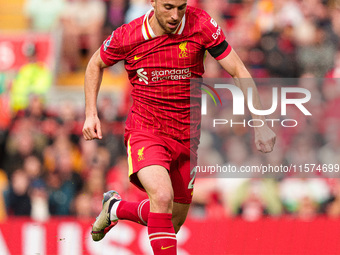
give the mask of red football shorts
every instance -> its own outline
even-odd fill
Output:
[[[129,171],[129,175],[130,181],[140,189],[145,191],[136,174],[139,170],[147,166],[154,165],[158,165],[162,166],[168,170],[171,180],[174,193],[174,202],[188,204],[192,202],[193,188],[196,173],[194,168],[197,164],[197,156],[198,140],[185,141],[181,142],[165,136],[158,136],[144,132],[133,131],[125,134],[125,144],[127,148]]]

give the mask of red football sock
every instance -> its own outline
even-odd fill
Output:
[[[146,199],[140,202],[134,202],[120,201],[116,213],[118,219],[123,220],[128,220],[133,221],[146,226],[148,222],[148,217],[150,210],[150,203],[149,199]]]
[[[155,255],[173,255],[177,254],[177,243],[176,236],[171,219],[172,219],[172,214],[168,213],[154,213],[150,212],[148,219],[148,232],[150,241],[153,251]]]

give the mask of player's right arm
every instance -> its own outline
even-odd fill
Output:
[[[86,117],[85,122],[83,128],[83,135],[86,140],[98,139],[102,139],[102,134],[101,130],[100,121],[98,117],[97,106],[97,100],[98,94],[102,80],[104,68],[114,65],[117,62],[126,58],[126,50],[123,42],[125,42],[124,38],[128,38],[126,32],[124,24],[122,27],[116,29],[104,42],[101,46],[94,54],[90,60],[87,67],[85,75],[85,113]]]
[[[85,139],[87,140],[98,139],[102,139],[102,134],[100,121],[98,116],[97,105],[97,100],[98,94],[102,80],[104,68],[108,67],[101,58],[100,54],[100,50],[97,50],[91,58],[88,64],[85,74],[85,83],[84,87],[85,93],[85,117],[86,117],[82,132]]]

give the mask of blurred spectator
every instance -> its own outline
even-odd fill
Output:
[[[294,29],[302,23],[304,19],[303,12],[300,7],[298,1],[294,0],[274,0],[273,3],[274,3],[275,21],[275,27],[283,28],[287,26],[292,26]]]
[[[51,32],[55,31],[58,27],[60,20],[61,15],[64,9],[65,4],[65,0],[26,0],[24,8],[24,11],[28,19],[29,23],[29,27],[33,30],[39,32]]]
[[[334,1],[330,1],[332,2],[330,5],[329,9],[331,18],[331,22],[333,30],[338,37],[339,39],[340,37],[340,5],[339,1],[335,0]]]
[[[253,6],[250,1],[246,1],[241,4],[242,8],[238,8],[234,14],[235,15],[232,21],[232,27],[227,32],[227,40],[231,45],[233,47],[237,50],[238,54],[243,61],[248,67],[249,61],[249,49],[256,47],[259,41],[261,34],[260,28],[256,23],[253,17]],[[257,61],[261,61],[261,58]]]
[[[11,179],[9,188],[5,194],[8,213],[9,215],[24,216],[30,216],[32,206],[29,194],[29,187],[30,181],[28,176],[22,169],[18,169],[14,171]]]
[[[290,24],[279,29],[274,30],[264,34],[261,39],[260,43],[262,51],[264,52],[265,66],[268,70],[270,75],[276,77],[299,77],[299,69],[297,65],[296,58],[296,48],[293,36],[293,28]]]
[[[81,172],[86,174],[91,167],[94,161],[95,161],[96,153],[98,145],[96,140],[88,141],[87,141],[82,137],[80,138],[79,147],[81,155],[82,170],[83,171]]]
[[[340,81],[335,76],[332,80],[331,78],[325,79],[322,85],[322,89],[323,95],[326,100],[323,105],[322,120],[319,125],[320,131],[323,135],[325,142],[324,146],[319,150],[319,154],[320,160],[324,163],[329,162],[338,162],[338,158],[339,144],[340,135],[339,131],[340,125],[340,112],[337,110],[340,106]],[[335,68],[333,73],[332,71],[330,75],[337,75]],[[338,52],[338,58],[337,62],[340,63],[339,59],[340,54]]]
[[[0,222],[4,221],[5,220],[7,215],[6,200],[5,193],[8,188],[8,178],[5,172],[1,169],[0,170]]]
[[[58,110],[58,115],[57,120],[60,125],[60,129],[59,132],[61,132],[65,134],[70,136],[72,143],[77,144],[79,143],[79,137],[82,133],[82,123],[83,122],[79,121],[79,117],[74,102],[68,101],[63,101],[59,109]]]
[[[104,0],[104,2],[106,6],[106,13],[104,27],[103,35],[105,40],[107,36],[108,36],[116,29],[120,26],[124,24],[125,15],[126,9],[127,11],[128,3],[130,1],[118,0]]]
[[[223,196],[219,197],[220,191],[218,188],[218,180],[215,173],[203,173],[199,170],[196,169],[195,187],[195,191],[193,195],[192,204],[190,211],[190,215],[197,218],[208,217],[223,217],[227,215],[230,215],[229,208],[227,208],[226,204],[222,202]],[[216,149],[212,148],[214,141],[212,135],[208,132],[202,131],[201,138],[201,144],[198,150],[200,155],[203,155],[198,158],[198,166],[206,166],[218,164],[219,165],[223,165],[223,159],[219,152]]]
[[[65,133],[63,128],[60,128],[52,144],[44,149],[43,156],[44,162],[44,166],[47,170],[51,171],[55,171],[57,167],[59,158],[66,153],[70,153],[67,157],[71,159],[71,166],[74,171],[78,172],[82,169],[82,165],[80,151],[78,147],[74,144],[67,133]]]
[[[84,192],[90,196],[91,206],[90,211],[92,216],[98,215],[100,213],[101,209],[102,201],[104,192],[106,192],[105,177],[105,173],[103,169],[99,167],[92,167],[88,173],[87,177],[85,178],[86,184],[85,182]]]
[[[2,95],[6,89],[5,78],[5,73],[0,73],[0,95]]]
[[[336,52],[336,46],[334,41],[331,41],[324,26],[320,23],[318,23],[313,25],[313,30],[311,37],[311,42],[309,42],[304,45],[300,45],[297,50],[297,61],[301,68],[303,72],[308,72],[313,73],[317,77],[324,77],[328,70],[330,70],[334,63],[334,56]]]
[[[4,132],[8,128],[11,121],[11,116],[9,104],[9,99],[7,91],[7,85],[6,78],[4,73],[0,73],[0,110],[1,108],[0,115],[0,137],[4,134],[1,132]],[[0,145],[2,140],[1,138],[0,138]]]
[[[98,106],[98,110],[100,114],[101,119],[102,119],[108,122],[111,122],[117,119],[118,111],[119,106],[114,103],[112,98],[108,96],[104,96],[100,101]],[[130,86],[130,84],[127,85]],[[129,95],[130,97],[130,94]]]
[[[24,159],[23,165],[23,169],[27,174],[31,182],[32,181],[39,180],[42,176],[42,164],[39,158],[33,155],[30,155]]]
[[[62,64],[68,66],[67,70],[60,70],[63,71],[77,71],[81,66],[81,52],[84,48],[87,52],[86,56],[91,56],[98,49],[102,42],[102,30],[105,20],[105,4],[100,0],[74,0],[67,3],[63,12],[63,19],[62,17],[64,35],[63,36],[63,53],[64,63]]]
[[[24,54],[27,58],[29,63],[21,67],[12,85],[10,93],[11,103],[11,107],[14,111],[23,110],[28,106],[29,102],[30,95],[34,94],[36,95],[45,96],[51,86],[52,82],[52,73],[44,63],[38,62],[36,58],[37,54],[37,50],[36,45],[32,42],[28,42],[24,44],[23,49]]]
[[[317,216],[319,208],[319,204],[318,204],[311,198],[307,196],[304,196],[300,201],[298,205],[297,212],[297,218],[301,220],[307,221],[311,221],[312,220]]]
[[[208,12],[211,17],[222,27],[223,31],[225,31],[225,25],[224,14],[226,11],[228,7],[228,1],[220,0],[205,0],[201,1],[201,8]]]
[[[41,179],[37,179],[31,182],[31,184],[30,197],[32,206],[31,213],[31,218],[37,221],[46,221],[49,217],[50,216],[49,211],[48,199],[48,195],[45,182]]]
[[[109,169],[111,165],[111,155],[107,147],[101,146],[99,146],[96,151],[95,155],[92,162],[92,166],[97,168],[101,169],[103,173],[106,173]]]
[[[6,157],[6,142],[9,132],[9,127],[11,120],[8,101],[5,97],[0,94],[0,110],[1,108],[0,115],[0,168],[4,168],[4,161]]]
[[[57,146],[54,156],[54,169],[47,174],[47,183],[49,194],[49,207],[51,215],[69,215],[71,208],[71,203],[75,196],[82,190],[83,186],[83,181],[80,175],[75,171],[73,163],[72,147],[69,147],[69,143],[65,140],[60,140],[65,142],[58,144],[60,147]]]
[[[149,0],[131,0],[129,1],[130,5],[126,13],[125,18],[125,22],[126,24],[139,17],[143,15],[149,10],[152,8]]]
[[[335,55],[334,60],[334,65],[330,71],[326,74],[326,78],[340,78],[340,50],[339,48]],[[337,94],[334,96],[338,96],[338,92]]]
[[[324,209],[327,215],[328,216],[332,218],[340,218],[340,183],[339,179],[333,179],[333,184],[335,184],[331,186],[331,196],[328,201],[324,204]]]
[[[47,112],[46,114],[44,103],[42,98],[36,95],[34,95],[29,97],[29,104],[25,110],[24,113],[25,116],[31,118],[35,123],[33,124],[37,127],[39,127],[41,121],[45,120],[47,117]]]
[[[312,213],[303,211],[306,210],[313,209],[309,207],[315,204],[316,208],[326,201],[330,198],[330,190],[328,185],[325,179],[313,178],[308,179],[296,178],[288,178],[283,180],[280,184],[279,189],[280,197],[286,212],[299,215],[299,214]]]
[[[274,179],[264,178],[259,179],[251,179],[244,183],[236,189],[232,198],[233,200],[231,201],[234,214],[240,214],[245,220],[252,221],[257,220],[268,214],[275,216],[279,216],[282,212],[282,208],[279,196],[277,192],[277,187],[276,183]]]
[[[98,141],[98,145],[106,149],[104,150],[108,150],[108,153],[103,155],[108,155],[109,157],[109,165],[114,165],[117,159],[118,158],[123,155],[126,155],[126,152],[124,144],[122,137],[122,133],[123,129],[122,122],[110,122],[103,120],[101,123],[102,132],[103,136],[103,139]],[[99,153],[96,157],[100,157]]]
[[[91,195],[85,192],[82,192],[75,197],[72,207],[73,215],[80,219],[88,219],[93,217],[93,210],[92,212],[93,203],[91,199],[92,198]]]
[[[219,177],[217,181],[217,186],[219,193],[221,197],[222,204],[227,211],[233,208],[233,202],[237,194],[234,192],[245,183],[247,182],[250,177],[246,178],[242,177],[238,178],[228,178],[228,173],[220,173],[216,176]],[[225,154],[227,158],[225,165],[229,165],[234,166],[239,169],[241,165],[248,165],[249,152],[247,146],[243,140],[240,137],[234,136],[229,138],[225,145]]]
[[[303,164],[307,162],[310,164],[318,164],[316,151],[314,148],[318,145],[316,137],[313,136],[316,135],[307,131],[309,130],[305,130],[305,133],[301,134],[297,134],[293,142],[290,146],[290,148],[286,155],[289,162],[298,165]],[[310,177],[314,177],[316,176],[312,176]]]
[[[34,128],[32,120],[27,118],[22,118],[17,120],[14,126],[9,135],[6,146],[7,155],[4,164],[4,168],[10,177],[14,170],[18,168],[22,168],[24,162],[26,158],[33,155],[37,157],[41,157],[41,153],[46,144],[45,136]]]

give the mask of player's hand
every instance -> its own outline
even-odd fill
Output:
[[[92,117],[87,117],[86,119],[82,130],[85,140],[102,139],[102,134],[100,121],[98,117],[96,116]]]
[[[262,152],[267,153],[272,151],[276,140],[276,135],[267,125],[263,125],[265,126],[255,128],[255,143],[257,150]]]

